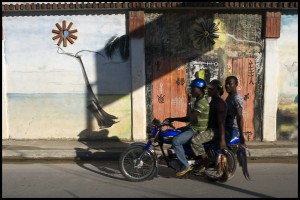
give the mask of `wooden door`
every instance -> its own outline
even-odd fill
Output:
[[[153,116],[161,121],[169,117],[182,117],[186,116],[187,112],[187,105],[186,82],[186,64],[177,64],[176,58],[165,58],[163,59],[156,59],[153,63],[153,69],[152,92],[153,112]],[[179,127],[186,125],[186,123],[174,122],[174,126],[178,128]]]

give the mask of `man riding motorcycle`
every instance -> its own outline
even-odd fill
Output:
[[[193,108],[188,110],[187,116],[183,117],[173,118],[168,118],[163,121],[168,122],[178,121],[183,122],[190,122],[187,126],[179,128],[182,132],[182,133],[174,137],[172,141],[173,148],[176,154],[178,159],[182,165],[181,169],[176,174],[176,176],[183,176],[188,172],[192,170],[192,168],[189,164],[186,158],[184,151],[183,144],[189,142],[192,137],[199,134],[207,129],[208,118],[209,114],[209,104],[207,100],[204,96],[205,93],[206,83],[203,79],[197,78],[192,81],[191,85],[191,95],[196,98]],[[201,145],[204,141],[203,141],[198,143]],[[212,137],[207,139],[208,142]],[[205,152],[204,149],[203,147],[203,152]],[[190,106],[190,101],[189,104]]]

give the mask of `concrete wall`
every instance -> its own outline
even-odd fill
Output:
[[[131,50],[132,54],[131,58],[131,62],[132,70],[131,68],[132,80],[132,87],[136,89],[132,93],[132,125],[133,139],[138,141],[139,140],[146,140],[146,107],[145,84],[145,65],[144,38],[139,39],[131,39]]]
[[[264,101],[263,124],[263,140],[266,141],[275,141],[276,139],[276,114],[278,98],[278,89],[277,78],[279,73],[278,56],[278,50],[277,39],[266,39],[266,46],[265,50],[266,54],[265,73],[264,97]]]
[[[2,98],[3,117],[2,124],[8,124],[8,127],[2,126],[2,138],[23,139],[79,138],[107,138],[114,137],[130,139],[131,135],[131,83],[130,62],[122,60],[118,54],[109,59],[105,54],[103,49],[106,43],[113,35],[126,35],[126,19],[125,14],[79,15],[41,16],[30,16],[4,17],[4,47],[2,55],[2,83],[3,87]],[[62,25],[62,20],[66,20],[66,25],[73,24],[70,30],[79,30],[73,34],[77,37],[73,44],[68,43],[67,47],[63,47],[63,42],[60,46],[66,53],[75,53],[82,50],[87,50],[80,53],[89,81],[103,108],[106,112],[117,117],[119,122],[107,129],[100,129],[95,118],[87,109],[87,89],[80,63],[76,58],[62,54],[58,54],[57,40],[51,39],[58,34],[52,33],[53,29],[57,30],[56,23]],[[4,115],[7,108],[7,117]]]
[[[4,54],[2,53],[2,139],[7,139],[8,137],[7,115],[7,106],[6,89],[6,72],[5,63]],[[2,39],[2,52],[5,52],[4,51],[4,43]]]

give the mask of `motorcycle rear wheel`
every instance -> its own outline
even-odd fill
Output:
[[[145,154],[140,162],[138,164],[138,159],[142,154],[145,150],[143,147],[139,146],[132,146],[125,150],[121,155],[119,161],[119,168],[122,175],[129,181],[134,182],[138,182],[151,179],[154,177],[157,172],[157,162],[154,154],[149,151],[146,151]]]
[[[237,164],[237,160],[234,153],[230,150],[225,150],[224,154],[226,157],[227,162],[226,165],[225,169],[219,174],[218,174],[216,169],[214,168],[216,167],[206,169],[205,172],[206,177],[211,181],[225,182],[232,178],[233,177],[236,170]]]

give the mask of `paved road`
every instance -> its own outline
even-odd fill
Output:
[[[265,164],[258,160],[249,163],[249,170],[253,180],[249,181],[245,180],[239,167],[234,177],[226,183],[211,183],[200,177],[196,177],[191,175],[183,178],[176,178],[173,170],[161,164],[159,170],[159,177],[153,179],[153,180],[135,183],[126,181],[119,171],[116,160],[108,160],[106,161],[89,161],[67,162],[29,162],[31,161],[13,163],[5,161],[2,165],[2,198],[11,198],[15,197],[30,198],[43,198],[47,197],[54,198],[93,198],[108,198],[112,197],[125,198],[133,198],[140,197],[144,198],[157,197],[168,198],[172,197],[176,198],[195,197],[200,198],[211,197],[220,198],[224,197],[235,198],[270,198],[298,197],[298,165],[292,162],[287,164],[270,162]]]

